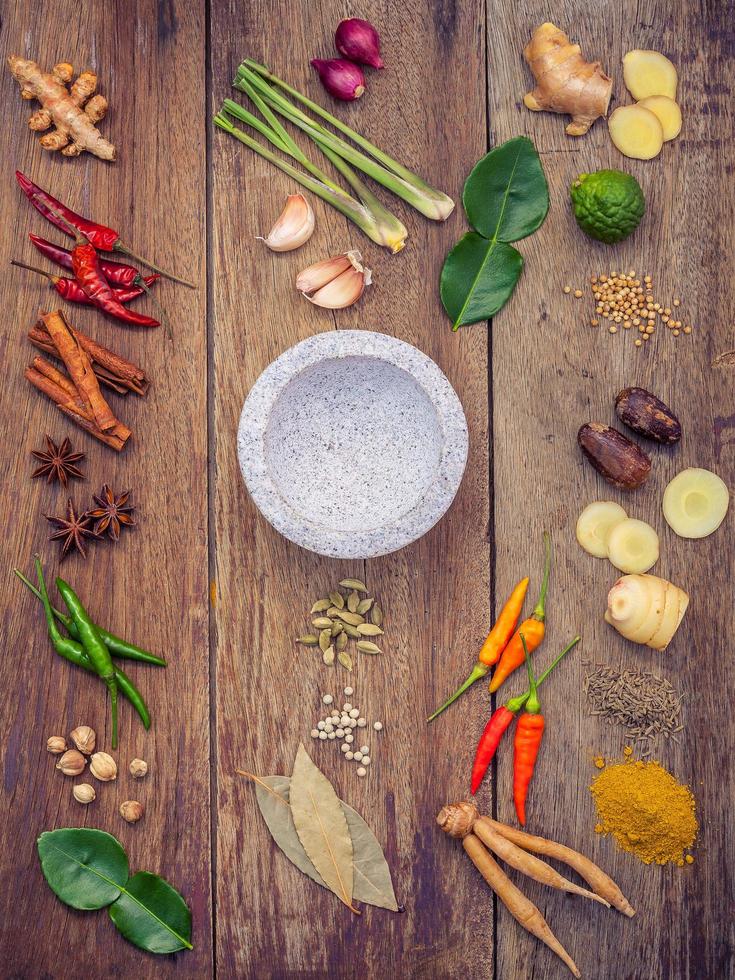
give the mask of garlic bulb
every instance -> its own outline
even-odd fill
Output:
[[[78,750],[85,755],[90,755],[94,752],[96,743],[96,736],[94,731],[90,726],[83,725],[77,727],[70,733],[70,737]]]
[[[115,761],[109,754],[102,752],[98,752],[91,756],[90,765],[90,773],[97,779],[101,781],[110,781],[116,779],[117,775],[117,766]]]
[[[141,819],[144,813],[144,807],[139,801],[129,801],[122,802],[119,811],[121,816],[129,823],[134,823]]]
[[[282,252],[296,249],[305,243],[312,235],[315,225],[315,219],[313,211],[310,205],[302,194],[288,195],[284,209],[266,237],[257,236],[271,251]]]
[[[363,266],[361,254],[354,249],[343,254],[324,260],[309,267],[297,276],[296,287],[312,304],[329,309],[339,309],[351,306],[361,297],[365,287],[372,282],[372,271]]]
[[[71,776],[78,776],[84,769],[86,764],[86,760],[82,754],[75,749],[70,749],[63,753],[60,757],[56,765],[56,769],[60,770],[64,775]]]
[[[94,801],[96,797],[96,793],[93,787],[87,783],[81,783],[73,787],[73,796],[75,800],[81,804],[86,805]]]

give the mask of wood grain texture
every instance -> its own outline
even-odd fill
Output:
[[[481,683],[427,730],[422,720],[466,674],[493,614],[522,573],[539,587],[543,527],[555,540],[547,640],[536,661],[545,665],[577,630],[584,641],[542,690],[548,730],[528,804],[529,828],[579,848],[612,873],[639,912],[633,920],[544,888],[513,873],[587,976],[633,980],[735,978],[733,846],[728,807],[735,796],[731,601],[735,536],[731,514],[715,537],[699,542],[678,540],[663,522],[658,502],[666,482],[684,465],[709,466],[735,484],[733,368],[708,366],[733,341],[733,2],[665,3],[661,0],[539,3],[367,0],[358,12],[332,0],[174,0],[27,5],[0,1],[3,52],[97,67],[112,110],[100,129],[119,144],[117,164],[44,154],[24,125],[30,111],[7,72],[0,73],[7,122],[0,135],[2,292],[7,326],[0,336],[3,499],[7,526],[0,552],[6,571],[42,550],[51,577],[59,566],[42,514],[62,511],[65,493],[30,479],[30,453],[47,431],[85,451],[87,482],[71,484],[78,504],[105,482],[134,491],[141,526],[115,546],[95,545],[87,562],[72,557],[62,567],[100,621],[171,658],[171,668],[130,667],[154,711],[154,728],[145,734],[126,703],[121,707],[121,776],[84,811],[44,750],[46,737],[89,722],[108,748],[109,713],[98,684],[52,655],[36,602],[7,579],[0,664],[3,793],[0,799],[0,974],[15,979],[137,976],[252,978],[564,978],[567,970],[498,905],[461,850],[433,822],[442,803],[466,796],[474,747],[492,705]],[[397,554],[365,563],[323,559],[286,542],[259,515],[241,483],[234,439],[243,399],[263,368],[287,347],[319,331],[342,328],[377,329],[413,343],[437,361],[462,399],[470,426],[470,460],[450,513],[421,541]],[[444,226],[433,225],[379,189],[410,230],[406,251],[390,257],[318,200],[316,234],[298,253],[275,255],[254,238],[268,231],[294,184],[210,123],[221,101],[242,58],[255,56],[319,100],[326,100],[308,59],[332,54],[335,23],[356,12],[380,26],[387,69],[367,74],[368,90],[358,104],[336,108],[370,138],[459,200],[463,178],[489,145],[526,133],[540,149],[551,192],[551,212],[541,231],[518,245],[527,263],[516,293],[489,330],[482,324],[452,334],[436,293],[442,257],[466,227],[461,207]],[[118,457],[72,426],[21,378],[33,351],[24,334],[53,293],[6,261],[36,259],[27,231],[61,239],[23,200],[11,176],[17,167],[78,209],[117,226],[137,249],[203,284],[196,293],[164,282],[156,290],[174,320],[174,340],[117,326],[89,310],[71,312],[72,323],[143,366],[154,381],[147,399],[110,397],[135,439]],[[657,757],[696,792],[701,832],[692,868],[648,868],[593,833],[592,756],[621,754],[622,732],[588,716],[582,688],[586,660],[655,667],[686,693],[682,742],[661,747]],[[602,121],[579,141],[565,137],[563,117],[525,111],[521,98],[533,82],[520,53],[534,27],[550,16],[614,76],[616,105],[627,101],[619,59],[631,47],[660,48],[680,66],[684,132],[650,164],[625,160],[612,148]],[[366,908],[359,920],[295,870],[269,839],[251,788],[234,770],[290,774],[299,739],[383,843],[404,914]],[[104,913],[78,913],[58,903],[41,878],[34,845],[41,830],[68,825],[100,826],[122,839],[134,867],[159,871],[181,889],[193,908],[195,951],[173,957],[147,957],[120,939]],[[606,593],[617,574],[578,550],[573,527],[581,507],[595,498],[615,499],[659,530],[662,556],[655,570],[691,592],[683,629],[664,655],[629,644],[601,622]],[[648,387],[678,411],[685,437],[673,450],[650,447],[654,471],[647,487],[627,496],[606,485],[580,457],[575,432],[587,420],[615,424],[614,394],[633,383]],[[332,672],[292,640],[307,625],[309,604],[347,574],[363,577],[386,611],[384,654]],[[589,326],[591,303],[562,293],[616,267],[651,274],[661,297],[679,296],[696,332],[677,342],[661,328],[643,351],[628,336]],[[605,166],[632,171],[643,185],[649,209],[637,234],[612,250],[582,237],[568,207],[568,185],[578,173]],[[291,286],[301,267],[352,246],[361,248],[376,279],[357,307],[332,314],[308,305]],[[359,781],[332,744],[315,745],[308,736],[327,690],[338,698],[348,682],[367,717],[384,721],[385,733],[368,737],[373,759],[368,778]],[[478,795],[481,809],[511,820],[511,742]],[[116,810],[131,795],[147,804],[146,818],[130,828]],[[150,761],[150,776],[139,785],[124,773],[134,754]],[[500,702],[522,690],[518,674],[500,691]],[[208,572],[216,585],[214,609],[207,602]]]
[[[216,485],[218,844],[217,856],[218,962],[222,976],[309,976],[448,976],[482,972],[491,953],[491,902],[481,883],[463,874],[461,849],[435,830],[434,817],[445,798],[464,791],[466,734],[447,717],[426,736],[423,720],[456,679],[487,628],[489,583],[486,334],[484,328],[453,335],[439,303],[436,286],[443,256],[464,225],[461,209],[443,227],[427,221],[381,189],[380,196],[407,224],[410,240],[401,255],[389,256],[317,200],[317,232],[298,253],[272,255],[253,237],[268,230],[294,185],[229,137],[216,133],[213,148],[213,259],[218,270],[214,301]],[[239,410],[250,387],[267,364],[290,345],[318,331],[356,327],[385,331],[414,344],[438,361],[466,405],[470,427],[471,459],[458,497],[445,519],[415,547],[367,564],[335,561],[308,554],[278,536],[255,511],[237,470],[235,439]],[[485,149],[484,69],[481,6],[402,4],[369,2],[359,12],[381,26],[389,72],[369,72],[367,94],[358,104],[335,109],[375,142],[456,197],[469,167]],[[386,849],[403,915],[367,908],[359,920],[311,887],[274,847],[258,814],[253,788],[233,772],[237,765],[260,773],[289,773],[300,738],[344,798],[364,815]],[[334,27],[345,11],[341,4],[251,3],[245,18],[232,18],[226,6],[214,6],[212,109],[228,94],[235,67],[247,55],[267,62],[277,73],[324,103],[325,97],[308,59],[332,52]],[[325,668],[317,655],[294,646],[293,638],[305,628],[310,603],[349,573],[364,577],[386,611],[384,655],[359,660],[352,675]],[[359,305],[334,315],[303,302],[291,285],[301,267],[353,245],[362,249],[375,280]],[[356,689],[351,701],[386,724],[383,736],[366,738],[374,750],[368,779],[358,780],[333,743],[315,746],[309,737],[326,690],[338,697],[347,682]],[[484,937],[480,944],[462,942],[469,929]],[[274,25],[289,20],[289,45]],[[462,72],[441,72],[451,61],[462,66]],[[454,119],[462,117],[462,133],[458,139]]]
[[[0,409],[3,426],[3,507],[7,523],[1,547],[4,582],[1,668],[4,790],[0,817],[3,878],[0,890],[0,972],[6,977],[203,976],[210,971],[209,788],[205,293],[204,289],[205,159],[194,133],[204,131],[204,4],[144,1],[110,5],[59,1],[52,4],[3,3],[1,92],[7,115],[0,138],[2,222],[0,245],[5,328],[0,343],[4,372]],[[76,428],[22,378],[34,352],[25,335],[41,308],[49,308],[55,295],[42,280],[7,265],[11,256],[51,269],[27,240],[29,230],[59,242],[65,238],[30,207],[13,180],[16,167],[79,211],[115,226],[142,253],[202,283],[196,291],[162,282],[156,293],[173,320],[173,343],[159,330],[135,332],[89,309],[66,306],[71,322],[116,351],[141,363],[153,381],[148,397],[109,398],[135,435],[123,454],[117,455]],[[45,748],[46,738],[87,722],[97,730],[99,748],[110,749],[109,710],[101,684],[56,657],[46,637],[39,605],[9,573],[16,563],[29,572],[34,551],[43,553],[50,584],[59,570],[58,553],[43,515],[62,512],[67,494],[31,477],[30,450],[42,445],[44,432],[85,452],[85,481],[69,485],[79,508],[107,481],[119,492],[131,486],[140,525],[116,544],[93,544],[87,562],[72,556],[60,566],[98,621],[170,659],[167,671],[133,664],[128,670],[150,704],[154,727],[146,733],[126,701],[120,707],[119,777],[115,783],[97,785],[97,801],[85,809],[71,799],[72,780],[61,776]],[[61,904],[44,884],[34,842],[42,830],[72,825],[95,826],[115,834],[127,848],[132,868],[159,872],[181,889],[193,911],[195,952],[173,957],[149,957],[122,940],[104,913],[77,913]],[[60,59],[95,68],[112,109],[100,129],[118,145],[118,161],[108,165],[86,154],[74,161],[44,152],[26,126],[31,104],[23,101],[4,64],[9,52],[31,57],[48,69]],[[140,824],[128,826],[117,812],[121,802],[138,797],[148,809]],[[126,770],[135,755],[149,761],[149,777],[138,783]],[[187,92],[171,99],[173,77]]]
[[[731,517],[713,538],[690,542],[675,537],[659,511],[662,490],[673,475],[687,465],[711,467],[733,486],[735,455],[727,447],[715,462],[713,422],[733,411],[731,374],[709,368],[715,353],[732,346],[733,263],[731,241],[733,206],[732,19],[723,5],[644,2],[634,4],[562,2],[551,11],[556,22],[614,77],[614,105],[630,101],[622,82],[621,57],[634,46],[664,51],[679,68],[684,127],[679,139],[665,146],[659,159],[646,164],[625,159],[611,146],[604,123],[599,122],[579,141],[564,136],[564,117],[526,112],[520,100],[533,81],[520,54],[531,32],[551,13],[544,3],[515,4],[493,0],[488,7],[488,63],[490,127],[497,142],[523,132],[539,146],[551,191],[551,212],[541,231],[520,245],[528,265],[517,293],[493,325],[494,452],[497,597],[504,597],[520,570],[529,567],[537,588],[541,561],[540,529],[548,526],[556,545],[548,608],[548,638],[537,662],[546,664],[578,630],[584,641],[542,691],[548,727],[528,807],[530,829],[582,849],[614,876],[639,913],[631,920],[528,883],[525,889],[588,977],[731,977],[733,961],[732,902],[733,840],[722,825],[724,800],[733,799],[733,724],[721,724],[723,705],[731,704],[734,691],[729,649],[732,611],[726,610],[727,628],[722,632],[723,597],[731,595],[735,538]],[[594,834],[595,810],[587,787],[595,772],[592,755],[621,756],[623,732],[588,716],[582,686],[585,660],[655,668],[686,694],[682,742],[660,746],[655,757],[695,791],[701,828],[694,866],[687,869],[647,867]],[[607,562],[590,559],[576,544],[573,530],[580,509],[594,499],[614,499],[659,530],[662,556],[653,571],[688,590],[692,601],[682,629],[664,655],[628,643],[602,622],[606,593],[618,575]],[[685,433],[680,446],[668,450],[649,445],[654,470],[646,487],[627,495],[606,484],[582,458],[574,439],[579,425],[592,419],[615,425],[614,396],[626,385],[641,385],[656,393],[679,413]],[[628,331],[610,335],[604,327],[590,327],[589,276],[624,269],[652,275],[657,296],[682,299],[682,314],[696,326],[692,337],[673,338],[661,325],[645,350],[637,350]],[[568,186],[578,173],[608,166],[634,173],[645,192],[648,212],[632,238],[613,248],[587,240],[577,229],[568,202]],[[548,950],[525,935],[500,907],[498,917],[496,977],[569,975]],[[512,819],[511,751],[504,752],[498,768],[497,809],[500,819]],[[579,301],[562,293],[566,283],[585,290]],[[522,677],[508,684],[508,696],[522,690]]]

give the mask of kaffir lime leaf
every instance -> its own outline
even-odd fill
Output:
[[[583,173],[571,184],[570,191],[575,217],[580,228],[592,238],[610,244],[621,241],[631,235],[638,225],[645,211],[645,201],[640,185],[632,175],[616,170],[602,170],[589,174]]]

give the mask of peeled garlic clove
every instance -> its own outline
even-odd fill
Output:
[[[351,306],[359,299],[363,292],[368,280],[366,273],[353,268],[346,271],[318,290],[313,295],[305,297],[313,304],[327,309],[339,309]]]
[[[353,251],[325,259],[310,266],[299,274],[296,280],[296,289],[300,292],[307,294],[314,292],[330,282],[342,273],[350,269],[352,262],[349,256],[355,256],[358,264],[361,258],[359,251]]]
[[[266,238],[259,237],[266,245],[270,249],[277,252],[283,252],[293,250],[304,244],[312,235],[315,225],[315,219],[313,211],[310,205],[302,194],[288,195],[285,207]]]

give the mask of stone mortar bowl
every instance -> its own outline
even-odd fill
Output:
[[[360,330],[339,330],[317,334],[288,349],[263,371],[243,405],[238,432],[238,459],[247,488],[262,514],[281,534],[302,547],[329,557],[362,559],[390,553],[420,538],[446,513],[458,489],[469,452],[467,424],[462,406],[452,386],[434,361],[412,346],[385,334]]]

